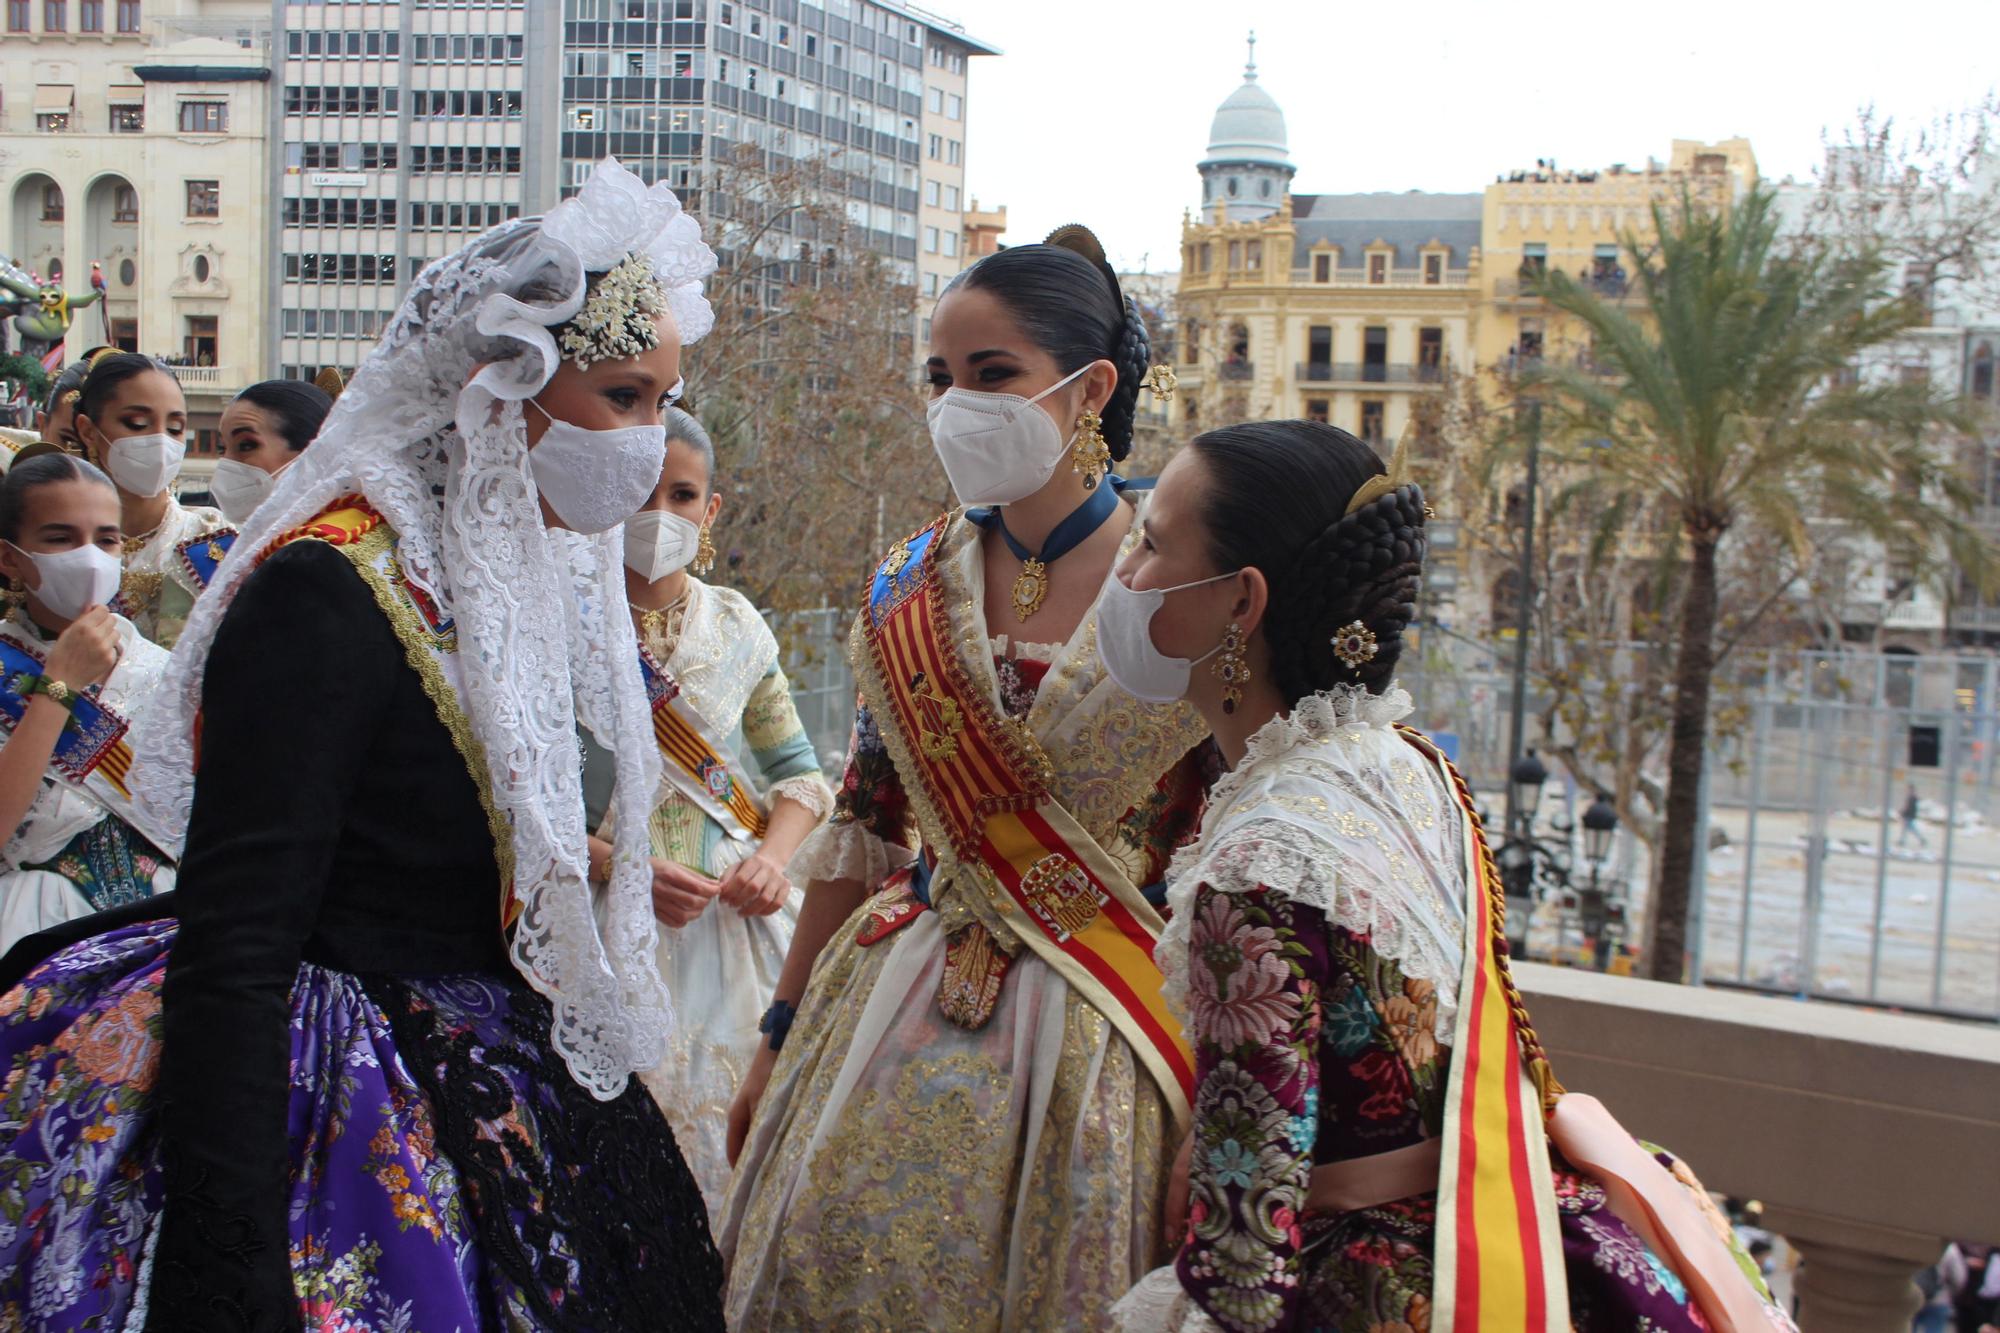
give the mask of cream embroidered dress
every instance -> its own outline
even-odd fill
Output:
[[[158,848],[85,789],[46,773],[28,813],[0,850],[0,953],[23,937],[65,921],[174,887],[175,870]],[[121,655],[109,677],[92,697],[127,721],[156,686],[169,654],[141,636],[127,619],[117,617]],[[0,637],[45,659],[51,644],[17,612],[0,623]]]
[[[796,882],[858,879],[879,890],[825,947],[751,1128],[719,1241],[732,1266],[727,1312],[733,1327],[748,1329],[1088,1329],[1104,1326],[1111,1303],[1164,1255],[1158,1220],[1175,1146],[1169,1100],[1114,1022],[1020,940],[970,874],[939,875],[924,908],[909,882],[923,832],[874,715],[861,708],[834,819],[802,850],[791,871]],[[1053,794],[1138,886],[1153,885],[1199,817],[1205,728],[1190,708],[1137,704],[1103,675],[1091,615],[1067,643],[1049,648],[995,641],[985,633],[978,529],[954,515],[936,558],[950,635],[975,685],[984,684],[1001,716],[1024,724],[1054,766]],[[985,942],[1010,957],[987,1021],[971,1031],[941,1013],[940,987],[961,957]]]
[[[665,1062],[642,1077],[667,1116],[713,1216],[719,1218],[731,1179],[725,1145],[727,1110],[761,1039],[756,1026],[772,998],[804,897],[795,887],[788,903],[776,914],[749,918],[718,901],[682,930],[661,929],[658,959],[680,1021]],[[641,640],[715,734],[731,736],[733,755],[761,779],[760,804],[789,798],[823,819],[834,800],[792,701],[789,684],[778,662],[778,645],[764,620],[741,593],[689,578],[685,600],[655,624],[641,625]],[[757,849],[757,843],[730,838],[716,820],[666,781],[648,823],[652,854],[717,878]]]
[[[161,524],[148,533],[126,539],[123,558],[125,570],[116,609],[129,619],[144,637],[163,648],[171,650],[202,587],[184,565],[178,548],[185,542],[223,529],[228,525],[218,509],[202,506],[184,506],[170,496]]]

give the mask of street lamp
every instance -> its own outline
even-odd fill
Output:
[[[1549,775],[1547,768],[1537,757],[1535,751],[1530,749],[1511,766],[1509,777],[1510,792],[1513,808],[1522,827],[1532,826],[1540,800],[1543,786]]]
[[[1595,868],[1600,867],[1608,858],[1618,823],[1615,809],[1606,797],[1601,794],[1582,816],[1585,856]]]
[[[1585,855],[1591,866],[1590,884],[1581,896],[1580,922],[1586,941],[1592,945],[1596,969],[1603,972],[1608,966],[1611,941],[1609,927],[1613,913],[1608,893],[1600,886],[1600,874],[1610,852],[1618,824],[1616,810],[1602,793],[1582,816]]]

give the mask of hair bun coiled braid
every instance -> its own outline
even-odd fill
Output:
[[[1424,497],[1418,485],[1397,486],[1355,512],[1338,517],[1301,550],[1272,595],[1273,608],[1264,625],[1275,682],[1289,700],[1345,683],[1358,684],[1377,692],[1393,677],[1401,649],[1401,635],[1415,619],[1426,546]],[[1354,666],[1340,659],[1333,648],[1339,630],[1358,622],[1375,636],[1375,656]]]
[[[1137,304],[1124,295],[1115,269],[1109,263],[1100,240],[1083,224],[1067,224],[1050,233],[1045,244],[1074,252],[1092,263],[1104,276],[1121,318],[1103,355],[1117,368],[1117,384],[1100,416],[1107,445],[1115,462],[1124,460],[1130,453],[1136,420],[1138,396],[1151,362],[1150,334]]]

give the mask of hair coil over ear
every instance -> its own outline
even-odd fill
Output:
[[[1130,452],[1136,415],[1138,393],[1151,361],[1150,336],[1137,306],[1125,296],[1115,269],[1109,263],[1101,242],[1086,225],[1074,223],[1055,228],[1043,243],[1071,251],[1093,264],[1104,275],[1122,319],[1112,344],[1103,354],[1118,370],[1118,380],[1112,396],[1101,415],[1104,433],[1114,460],[1122,462]]]

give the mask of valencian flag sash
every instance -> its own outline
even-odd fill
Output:
[[[182,567],[198,589],[205,590],[209,585],[219,565],[232,547],[239,534],[234,528],[220,528],[210,533],[189,539],[179,544],[176,549]]]
[[[729,748],[720,743],[711,726],[699,714],[664,667],[642,646],[639,651],[640,665],[653,718],[654,734],[665,761],[664,774],[669,784],[720,824],[727,835],[739,841],[761,840],[769,820],[744,772],[728,758]]]
[[[74,692],[71,712],[56,743],[50,762],[50,775],[86,793],[159,846],[171,845],[154,833],[135,807],[127,782],[133,756],[128,736],[129,721],[88,692]],[[20,692],[24,679],[44,674],[44,659],[27,646],[0,635],[0,730],[10,735],[24,713],[29,699]]]
[[[954,644],[935,561],[948,516],[892,549],[870,584],[867,609],[855,629],[862,648],[854,654],[865,700],[879,722],[927,838],[942,839],[935,882],[970,871],[1014,933],[1116,1024],[1163,1090],[1181,1128],[1187,1125],[1193,1076],[1192,1056],[1162,997],[1162,978],[1152,954],[1164,922],[1119,866],[1049,792],[1049,761],[1023,726],[1001,716]]]

